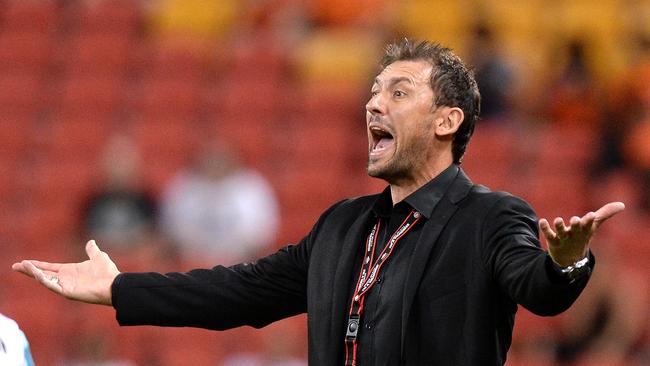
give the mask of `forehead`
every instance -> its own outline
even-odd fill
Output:
[[[379,75],[374,79],[374,84],[383,84],[393,80],[404,79],[415,85],[429,85],[429,81],[434,67],[429,62],[422,60],[410,60],[408,61],[397,61],[385,67]]]

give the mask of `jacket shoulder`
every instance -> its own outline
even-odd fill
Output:
[[[488,210],[496,207],[507,208],[517,208],[532,215],[535,215],[534,211],[530,204],[525,199],[506,191],[494,191],[483,185],[477,184],[472,186],[464,200],[466,205],[477,205],[483,209]]]

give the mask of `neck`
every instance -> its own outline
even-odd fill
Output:
[[[394,182],[390,182],[390,187],[393,206],[395,205],[423,186],[441,173],[452,164],[452,160],[446,161],[446,160],[419,172],[416,176],[395,180]]]

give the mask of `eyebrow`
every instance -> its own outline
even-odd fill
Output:
[[[393,86],[397,84],[402,82],[406,82],[412,85],[414,85],[413,81],[410,78],[406,77],[394,77],[396,78],[391,78],[389,81],[389,86]],[[380,81],[378,77],[375,77],[373,85],[377,85],[381,86],[382,82]]]

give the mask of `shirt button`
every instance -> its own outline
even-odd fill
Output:
[[[378,284],[382,283],[383,279],[382,277],[378,277],[376,281],[377,285]]]
[[[372,329],[373,326],[372,323],[368,322],[370,323],[366,323],[365,326],[365,328],[369,330]]]

